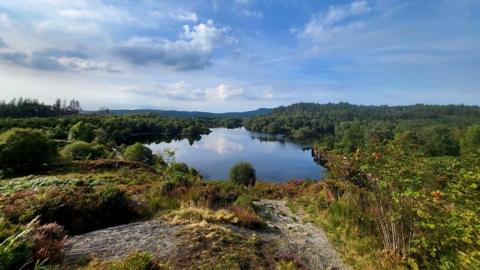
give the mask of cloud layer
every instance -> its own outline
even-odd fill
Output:
[[[465,0],[417,1],[409,0],[295,1],[291,0],[273,1],[241,0],[218,1],[168,0],[162,1],[46,0],[0,1],[0,100],[20,96],[33,97],[50,103],[55,97],[80,99],[84,108],[94,109],[98,106],[116,108],[137,108],[141,107],[219,111],[246,110],[303,101],[326,102],[345,101],[366,104],[452,103],[478,104],[480,99],[477,70],[480,70],[480,17],[479,1]]]
[[[212,53],[214,49],[234,43],[234,39],[227,35],[228,28],[217,28],[211,20],[206,23],[201,23],[192,27],[188,25],[183,25],[183,32],[179,35],[179,39],[173,41],[162,38],[158,38],[135,36],[131,38],[122,46],[117,49],[119,55],[131,63],[138,65],[160,64],[171,67],[177,70],[185,70],[202,69],[212,64]]]

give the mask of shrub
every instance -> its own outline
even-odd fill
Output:
[[[0,137],[0,170],[3,170],[7,174],[26,174],[40,171],[53,164],[57,157],[57,147],[54,141],[47,138],[41,130],[33,129],[23,129],[15,128],[3,133]]]
[[[238,206],[246,209],[253,210],[254,210],[254,208],[253,199],[248,195],[240,195],[236,200],[234,203],[235,206]]]
[[[103,145],[93,145],[82,141],[79,141],[66,145],[60,152],[63,157],[67,159],[74,160],[88,160],[101,158],[106,156],[106,151]]]
[[[63,250],[65,242],[67,237],[65,232],[62,227],[55,223],[49,223],[51,224],[46,224],[39,227],[33,232],[33,253],[35,258],[39,261],[48,261],[49,263],[56,262],[60,261],[63,256]]]
[[[102,128],[98,128],[93,131],[94,133],[94,138],[93,142],[99,144],[107,144],[109,138],[107,132]]]
[[[256,229],[261,228],[265,226],[265,224],[261,218],[254,212],[252,210],[246,209],[242,207],[237,206],[233,206],[231,209],[232,213],[238,218],[238,220],[237,224],[243,227],[244,227],[252,229]]]
[[[132,213],[131,212],[130,200],[123,191],[113,187],[107,187],[98,194],[98,201],[99,209],[107,225],[114,225],[122,223],[128,221],[129,217]]]
[[[448,155],[455,156],[459,155],[460,151],[460,146],[458,141],[453,135],[451,130],[445,126],[435,126],[426,128],[424,132],[425,142],[423,147],[426,154],[430,156],[441,156]]]
[[[28,211],[32,215],[40,215],[42,223],[50,223],[55,222],[63,226],[71,234],[77,234],[112,226],[127,223],[138,217],[139,213],[131,200],[123,191],[113,187],[102,187],[94,189],[87,186],[77,186],[73,187],[52,190],[38,198],[28,203],[36,206]],[[9,213],[9,215],[15,216],[15,213]]]
[[[298,255],[289,251],[285,251],[285,252],[280,253],[276,256],[279,261],[276,267],[277,270],[296,270],[307,269],[306,265]]]
[[[190,200],[196,204],[196,205],[200,205],[212,209],[216,209],[230,206],[237,199],[238,195],[236,192],[227,190],[213,185],[204,185],[206,186],[197,187],[190,192]]]
[[[480,125],[473,125],[469,127],[468,128],[460,142],[461,146],[461,150],[462,154],[467,154],[471,153],[480,152]]]
[[[256,181],[256,173],[254,168],[252,167],[250,163],[244,162],[240,162],[233,166],[230,170],[229,176],[231,181],[236,184],[241,185],[250,186],[254,186]]]
[[[180,162],[176,163],[171,163],[170,165],[170,169],[174,171],[182,172],[187,174],[188,173],[190,172],[188,165],[184,163]]]
[[[91,124],[87,123],[82,122],[84,121],[80,121],[74,125],[69,129],[68,136],[68,140],[72,141],[73,140],[78,140],[82,141],[89,142],[93,141],[95,137],[95,131],[94,133],[95,128],[96,127]]]
[[[192,183],[192,182],[188,175],[185,174],[180,172],[176,172],[172,173],[170,178],[168,182],[169,182],[175,187],[189,187]]]
[[[153,157],[152,150],[140,143],[136,143],[134,144],[129,146],[125,149],[124,154],[123,153],[125,159],[129,161],[142,162],[147,164],[151,164],[153,160]]]

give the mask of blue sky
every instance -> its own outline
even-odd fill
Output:
[[[150,108],[209,111],[238,111],[289,104],[302,101],[323,103],[344,101],[357,104],[393,105],[422,103],[437,104],[480,104],[480,0],[356,0],[352,1],[276,0],[206,0],[202,1],[106,0],[16,0],[0,2],[0,100],[21,96],[35,98],[50,103],[57,97],[79,99],[84,109],[111,108]]]

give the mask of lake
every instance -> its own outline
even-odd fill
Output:
[[[169,142],[155,143],[147,146],[155,153],[162,152],[166,149],[175,150],[175,161],[183,162],[195,168],[207,179],[228,179],[228,173],[231,166],[240,161],[250,162],[255,169],[259,180],[281,182],[293,179],[320,179],[324,173],[324,168],[314,162],[309,146],[287,140],[282,135],[273,135],[249,131],[243,128],[228,129],[224,128],[214,128],[210,134],[201,136],[201,139],[190,144],[187,139]]]

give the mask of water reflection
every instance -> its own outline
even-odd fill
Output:
[[[148,145],[155,152],[161,152],[167,148],[175,151],[175,157],[177,161],[184,162],[198,169],[206,179],[228,179],[228,172],[230,167],[238,161],[248,161],[256,168],[258,177],[263,180],[280,181],[303,178],[318,179],[322,177],[324,169],[315,163],[308,145],[294,143],[285,139],[282,135],[272,135],[248,131],[243,128],[231,129],[217,128],[207,135],[202,135],[198,141],[185,139],[168,142],[159,142]]]

